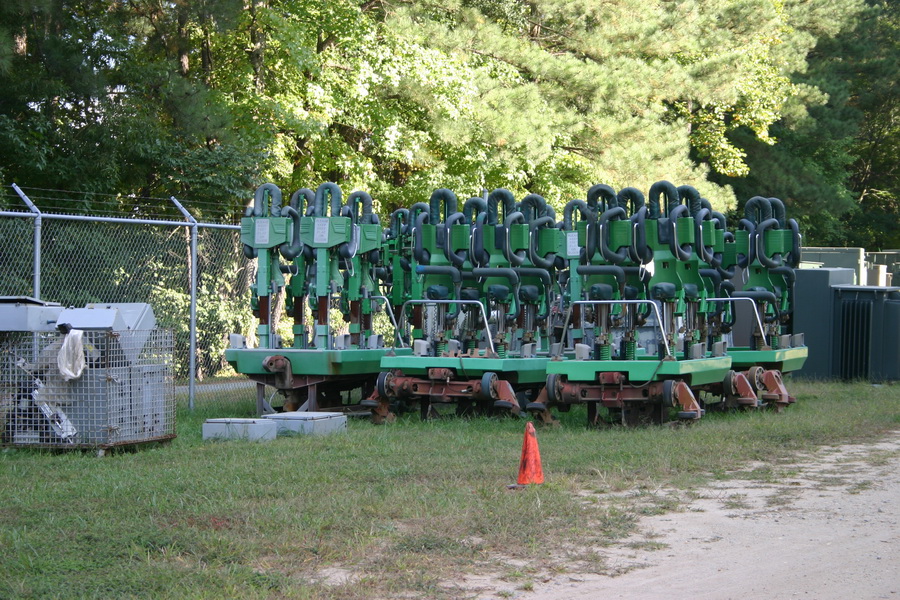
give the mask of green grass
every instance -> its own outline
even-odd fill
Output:
[[[900,427],[900,387],[796,382],[789,386],[800,400],[784,413],[711,414],[693,427],[586,429],[584,409],[561,415],[563,426],[538,430],[546,484],[516,492],[505,489],[516,477],[525,422],[511,419],[445,419],[423,423],[411,414],[386,427],[353,420],[347,435],[284,438],[268,443],[202,442],[199,425],[209,416],[224,416],[220,404],[202,405],[193,413],[179,411],[178,438],[171,443],[98,457],[91,454],[1,450],[0,460],[0,598],[126,598],[133,597],[345,599],[383,597],[457,598],[465,594],[441,584],[460,572],[509,570],[502,557],[526,560],[536,568],[557,569],[574,560],[590,561],[590,549],[630,534],[640,515],[681,509],[661,488],[673,486],[689,490],[757,460],[774,466],[788,458],[824,445],[873,439]],[[331,582],[321,577],[323,568],[337,569],[347,576]]]

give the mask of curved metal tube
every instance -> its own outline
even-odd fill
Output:
[[[678,204],[680,200],[677,189],[672,183],[663,180],[655,183],[651,186],[648,195],[648,206],[649,204],[648,218],[653,219],[659,219],[661,215],[660,206],[660,196],[665,195],[666,199],[665,214],[671,213],[671,208]]]

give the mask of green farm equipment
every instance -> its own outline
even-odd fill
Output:
[[[341,189],[333,183],[324,183],[315,192],[301,190],[293,195],[289,206],[281,208],[281,192],[273,184],[266,184],[257,191],[255,204],[242,221],[242,241],[248,258],[257,258],[257,275],[253,305],[259,317],[258,348],[248,348],[242,343],[226,350],[225,357],[237,372],[245,374],[258,383],[258,413],[268,411],[263,395],[264,385],[274,387],[284,398],[282,409],[286,411],[305,409],[311,411],[344,407],[343,392],[355,392],[364,397],[374,388],[381,358],[389,353],[410,354],[410,349],[385,347],[383,338],[372,331],[372,314],[390,301],[380,294],[377,274],[381,260],[382,231],[372,210],[372,201],[368,194],[354,191],[347,206],[341,206]],[[273,329],[273,299],[285,285],[284,274],[290,274],[286,305],[293,318],[293,345],[285,347]],[[347,325],[347,333],[337,333],[330,319],[332,306],[340,308]],[[301,211],[304,199],[308,205],[306,211]]]
[[[556,257],[561,240],[552,211],[540,196],[528,195],[517,208],[512,193],[499,188],[485,198],[470,198],[458,213],[456,197],[448,190],[437,190],[430,199],[428,212],[420,212],[415,221],[412,270],[422,283],[404,302],[400,312],[410,324],[413,356],[384,356],[375,392],[368,401],[379,420],[386,416],[392,403],[418,404],[423,419],[436,414],[436,404],[455,404],[457,414],[519,413],[520,405],[543,386],[546,364],[549,359],[549,337],[546,332],[554,291]]]
[[[240,226],[244,254],[258,263],[251,304],[259,320],[255,349],[235,339],[225,358],[238,370],[258,383],[258,408],[265,411],[264,386],[274,387],[284,398],[282,410],[359,407],[370,410],[376,423],[386,420],[394,409],[418,407],[423,419],[436,415],[442,405],[455,405],[456,414],[519,414],[522,407],[544,422],[554,422],[551,410],[567,411],[575,404],[586,404],[589,422],[636,423],[700,420],[706,408],[785,406],[792,402],[781,376],[801,367],[808,353],[802,335],[792,331],[794,269],[800,262],[800,230],[777,198],[751,197],[737,231],[729,231],[726,220],[695,188],[662,181],[651,186],[647,198],[636,188],[614,189],[600,183],[565,205],[560,223],[544,197],[529,193],[517,203],[511,192],[500,188],[460,203],[451,189],[437,189],[427,201],[395,210],[383,230],[369,194],[356,190],[343,205],[341,189],[333,183],[296,191],[284,206],[279,188],[269,183],[260,187]],[[291,346],[286,347],[274,328],[281,290],[286,290],[285,310],[293,318]],[[748,346],[729,347],[738,317],[754,322]],[[394,333],[389,336],[374,326],[374,315],[382,310],[390,318]],[[743,290],[734,290],[738,266],[745,276]],[[335,324],[338,311],[345,324]]]
[[[546,390],[527,408],[547,422],[552,405],[566,411],[571,404],[586,403],[589,423],[596,424],[601,420],[600,406],[605,407],[610,421],[631,424],[668,421],[674,407],[680,419],[698,420],[703,412],[692,389],[721,382],[731,367],[731,358],[725,354],[707,355],[704,343],[698,343],[694,322],[705,290],[700,290],[701,281],[694,277],[698,269],[691,254],[695,223],[680,204],[677,189],[666,181],[651,187],[649,210],[645,210],[641,193],[630,189],[619,197],[606,186],[598,188],[603,198],[592,244],[569,277],[578,279],[570,290],[581,289],[581,298],[570,291],[564,330],[574,355],[570,360],[554,360],[547,364]],[[657,333],[654,354],[638,346],[638,328],[653,319]],[[677,316],[684,319],[684,336],[678,340]],[[659,198],[666,195],[667,216],[661,216]],[[648,281],[644,274],[647,261],[652,261],[653,274]],[[630,219],[626,213],[625,205],[630,203],[633,211]],[[676,350],[679,340],[685,346],[681,353]]]

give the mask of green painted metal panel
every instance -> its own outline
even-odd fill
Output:
[[[300,349],[290,348],[264,349],[266,348],[240,349],[229,348],[225,352],[225,358],[237,372],[244,374],[268,374],[261,364],[267,356],[278,355],[285,356],[291,363],[293,373],[299,375],[347,375],[376,374],[380,371],[380,360],[392,349],[332,350]],[[394,350],[398,357],[409,356],[412,349],[399,348]]]
[[[596,382],[599,374],[605,372],[618,372],[625,373],[631,383],[639,383],[677,378],[686,380],[691,385],[702,385],[721,381],[732,366],[732,358],[728,356],[679,361],[671,360],[660,361],[657,357],[650,356],[634,360],[611,360],[607,361],[585,360],[552,361],[547,364],[547,374],[565,374],[569,381]]]
[[[779,370],[783,373],[788,373],[799,370],[803,367],[808,356],[808,350],[806,346],[773,350],[751,350],[745,347],[728,349],[728,355],[732,357],[734,369],[739,370],[744,370],[757,365]]]

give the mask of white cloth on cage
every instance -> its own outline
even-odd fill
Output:
[[[83,330],[72,329],[65,337],[60,348],[57,359],[58,369],[64,381],[69,381],[80,377],[85,367],[85,356],[83,342]]]

